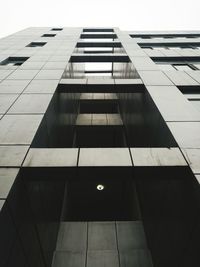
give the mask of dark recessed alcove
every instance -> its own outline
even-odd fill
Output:
[[[104,103],[107,101],[100,102],[97,106],[93,100],[88,104],[82,104],[81,91],[78,85],[71,91],[63,90],[60,93],[59,86],[56,91],[34,138],[31,147],[104,147],[119,147],[123,146],[136,147],[176,147],[177,145],[173,137],[161,115],[148,93],[143,90],[139,90],[135,92],[135,86],[133,86],[133,91],[132,93],[130,85],[128,91],[129,92],[123,91],[123,84],[120,91],[118,87],[118,93],[116,93],[116,98],[114,102],[111,101],[112,105]],[[90,122],[85,125],[77,124],[77,118],[83,111],[87,113],[99,113],[100,111],[105,114],[112,110],[112,108],[116,108],[121,121],[119,125],[114,124],[112,127],[109,123],[101,124]],[[90,89],[90,87],[85,86],[86,94],[94,91]],[[102,135],[98,134],[97,129],[101,131]],[[102,93],[108,93],[107,90]],[[97,133],[97,139],[94,138]],[[88,111],[91,107],[91,112]]]

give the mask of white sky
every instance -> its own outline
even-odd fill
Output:
[[[0,37],[2,37],[31,26],[41,26],[68,27],[75,26],[86,27],[90,26],[95,27],[119,27],[123,30],[200,30],[200,0],[135,0],[120,0],[122,1],[114,0],[70,0],[72,1],[64,0],[1,0],[0,31]]]

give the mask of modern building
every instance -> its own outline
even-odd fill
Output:
[[[200,267],[200,193],[199,189],[200,173],[200,32],[129,32],[114,28],[41,28],[28,28],[0,40],[0,235],[0,267],[180,267]]]

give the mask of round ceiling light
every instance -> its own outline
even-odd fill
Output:
[[[102,191],[104,189],[104,185],[100,184],[97,185],[97,190]]]

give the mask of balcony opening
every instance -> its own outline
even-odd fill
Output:
[[[91,56],[86,54],[82,55],[74,54],[71,58],[71,62],[67,65],[63,74],[62,79],[77,78],[98,77],[118,78],[129,79],[139,79],[139,76],[136,70],[127,55],[123,54],[112,54],[98,55],[98,54]]]
[[[55,94],[48,108],[32,143],[31,147],[36,148],[48,147],[51,148],[56,147],[58,148],[63,147],[67,148],[74,147],[162,147],[176,147],[177,145],[173,137],[155,105],[148,93],[135,85],[129,85],[128,91],[126,91],[126,85],[121,84],[117,86],[114,85],[110,87],[110,93],[108,89],[109,84],[105,86],[101,85],[100,90],[95,85],[90,85],[72,84],[72,88],[69,84],[60,84],[57,89]]]

